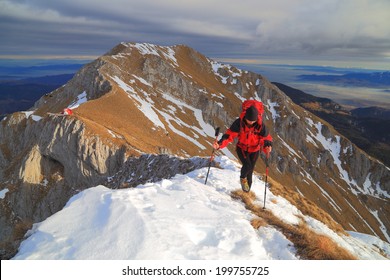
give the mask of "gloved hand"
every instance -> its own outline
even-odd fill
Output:
[[[272,150],[272,146],[266,146],[265,148],[264,146],[264,151],[266,155],[266,156],[268,159]]]

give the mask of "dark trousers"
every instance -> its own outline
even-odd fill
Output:
[[[253,185],[252,184],[252,175],[258,158],[260,153],[260,151],[255,152],[251,153],[244,151],[239,147],[237,145],[236,150],[237,154],[242,164],[241,173],[241,178],[247,178],[249,186]]]

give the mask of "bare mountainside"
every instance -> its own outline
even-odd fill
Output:
[[[276,187],[275,191],[296,205],[303,213],[320,218],[326,212],[345,229],[376,235],[384,240],[390,241],[389,199],[390,187],[390,169],[366,154],[334,130],[332,126],[295,104],[280,90],[260,75],[216,62],[186,46],[180,45],[169,47],[132,43],[121,43],[106,54],[82,68],[66,85],[41,98],[30,111],[14,113],[0,122],[0,188],[2,195],[0,202],[0,237],[2,258],[8,258],[14,254],[24,234],[34,223],[39,222],[61,209],[72,195],[87,188],[106,183],[115,188],[132,187],[139,183],[158,178],[188,171],[207,164],[216,127],[227,128],[240,112],[242,100],[257,99],[263,102],[266,110],[265,121],[274,138],[274,148],[271,159],[270,175]],[[65,107],[74,107],[74,114],[70,116],[59,116],[48,114],[61,112]],[[125,175],[126,180],[118,179],[124,167],[134,173]],[[233,144],[230,149],[222,151],[232,158],[235,153]],[[264,174],[264,163],[260,160],[257,167],[259,174]],[[201,157],[191,163],[182,158]]]

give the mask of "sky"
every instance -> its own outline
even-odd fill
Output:
[[[121,42],[144,42],[167,46],[185,44],[210,57],[228,62],[265,63],[284,63],[314,65],[330,65],[344,67],[357,67],[388,70],[390,66],[390,0],[292,0],[288,1],[278,0],[212,0],[168,0],[164,1],[144,0],[139,1],[131,0],[58,0],[0,0],[0,58],[62,58],[93,59],[105,53]]]

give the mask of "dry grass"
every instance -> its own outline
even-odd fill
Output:
[[[244,202],[246,208],[258,217],[251,221],[251,225],[256,229],[260,228],[261,226],[270,225],[275,227],[285,235],[294,245],[298,255],[301,259],[318,260],[352,260],[357,258],[346,250],[342,248],[327,236],[318,234],[311,230],[307,225],[302,222],[298,225],[287,224],[277,217],[271,212],[267,210],[263,210],[261,206],[254,204],[255,194],[252,192],[246,193],[240,190],[231,192],[232,198],[240,200]]]
[[[252,220],[251,223],[252,227],[256,229],[259,229],[260,227],[268,225],[268,224],[264,219],[260,218],[256,218]]]
[[[316,204],[304,197],[298,193],[290,190],[280,184],[271,178],[269,176],[268,179],[272,188],[272,193],[276,195],[282,196],[299,209],[303,214],[314,218],[320,221],[325,224],[331,229],[336,232],[341,234],[348,235],[343,228],[339,223],[335,222],[333,218],[326,212],[322,209],[317,206]]]

